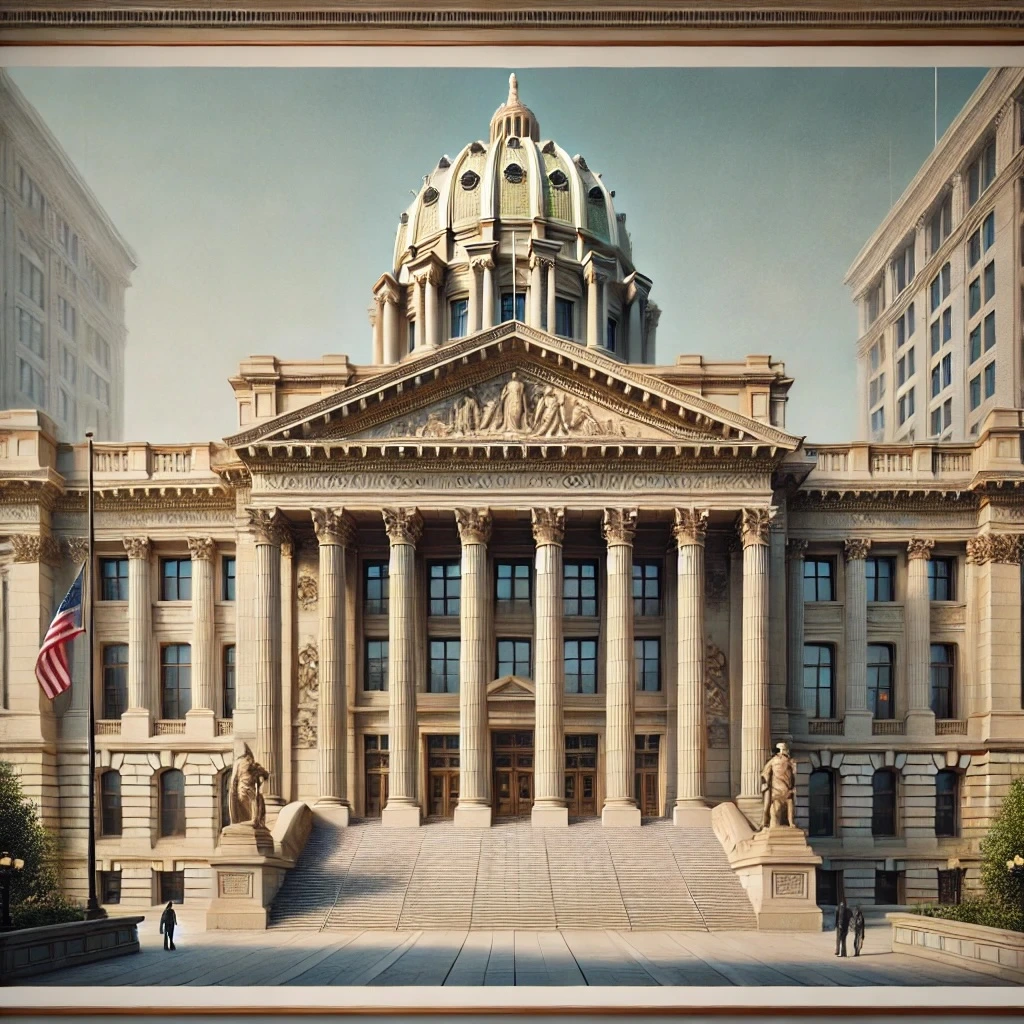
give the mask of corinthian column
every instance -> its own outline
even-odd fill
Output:
[[[462,827],[489,827],[491,823],[491,805],[487,753],[487,701],[488,605],[490,594],[487,584],[487,546],[493,526],[489,510],[483,509],[456,509],[455,514],[461,540],[460,661],[460,796],[455,812],[455,825]]]
[[[705,593],[704,547],[709,512],[702,509],[676,509],[673,531],[677,544],[677,794],[672,819],[677,826],[708,825],[710,813],[705,802],[705,666],[706,648],[704,615]]]
[[[191,655],[192,671],[192,708],[186,714],[186,733],[197,738],[213,738],[215,734],[214,694],[216,673],[216,657],[214,637],[214,578],[213,561],[216,549],[213,539],[208,537],[192,537],[187,540],[191,556],[192,588],[192,610],[193,626]]]
[[[346,548],[351,544],[355,534],[355,522],[341,509],[324,508],[310,511],[319,544],[319,693],[317,730],[319,795],[316,803],[338,806],[340,810],[331,820],[347,826],[350,812],[346,780],[347,699],[345,650],[346,640],[344,600],[346,588]]]
[[[635,758],[634,754],[635,698],[635,672],[632,585],[632,548],[638,513],[636,509],[605,509],[602,530],[607,545],[606,681],[606,792],[601,821],[604,826],[639,826],[641,819],[634,792]]]
[[[426,331],[424,343],[430,349],[438,347],[440,336],[438,318],[438,289],[440,281],[438,273],[434,268],[429,268],[425,275],[426,301],[425,299]]]
[[[390,827],[419,827],[421,814],[417,796],[417,777],[418,729],[416,713],[415,668],[415,623],[416,605],[415,582],[415,547],[422,533],[422,518],[416,508],[384,508],[382,514],[390,545],[389,646],[388,669],[390,754],[388,801],[382,813],[382,825]]]
[[[263,792],[268,805],[283,804],[280,721],[280,697],[282,685],[281,626],[281,547],[288,537],[284,517],[278,509],[249,509],[248,513],[254,537],[255,557],[253,608],[255,718],[255,757],[270,773]]]
[[[467,311],[467,334],[473,334],[480,329],[480,284],[478,270],[480,269],[479,258],[471,258],[469,266],[469,285]]]
[[[490,256],[479,259],[479,265],[483,268],[482,289],[482,328],[486,329],[494,326],[495,320],[494,260]]]
[[[845,735],[849,738],[865,738],[871,735],[872,713],[867,704],[867,596],[865,563],[871,544],[870,540],[850,539],[845,541],[846,564],[845,569],[846,582],[845,599],[846,633],[845,637],[846,665]]]
[[[737,802],[749,819],[759,822],[761,817],[760,773],[770,754],[769,655],[768,630],[768,595],[769,527],[775,512],[774,508],[743,509],[740,527],[743,550],[743,602],[742,643],[743,665],[742,692],[742,717],[741,792]]]
[[[934,736],[934,714],[931,709],[930,690],[930,601],[928,564],[935,541],[931,539],[913,538],[908,543],[908,577],[905,619],[907,646],[907,686],[908,690],[907,735],[922,738]]]
[[[564,508],[532,509],[532,524],[536,550],[535,661],[535,796],[532,812],[532,825],[542,827],[565,827],[569,823],[564,794],[564,759],[563,707],[564,695],[563,589],[562,546],[564,535]]]
[[[530,269],[530,294],[529,325],[539,330],[542,326],[543,296],[542,297],[543,279],[542,273],[544,260],[535,254],[530,257],[529,265]]]
[[[556,262],[553,258],[546,261],[547,271],[547,332],[553,335],[556,333],[556,322],[557,316],[556,299],[557,295],[556,286]]]
[[[382,365],[384,361],[384,317],[383,308],[385,301],[382,295],[377,295],[375,298],[372,323],[372,359],[373,365]]]
[[[792,723],[794,718],[806,717],[803,700],[804,611],[804,557],[808,544],[807,540],[796,539],[787,541],[788,563],[787,598],[787,647],[788,651],[787,704],[791,719],[790,732],[795,733],[802,732],[803,728]]]
[[[146,537],[124,537],[123,542],[128,555],[128,706],[122,717],[121,736],[125,739],[147,739],[151,735],[153,711],[151,705],[154,688],[150,684],[150,638],[152,630],[150,580],[150,540]]]
[[[584,268],[584,278],[587,285],[587,326],[586,343],[587,347],[594,348],[601,346],[602,332],[600,317],[601,313],[600,275],[591,263]]]

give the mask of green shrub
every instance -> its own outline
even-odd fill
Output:
[[[56,844],[38,817],[37,809],[33,802],[24,796],[18,776],[10,763],[0,760],[0,852],[25,860],[24,869],[14,874],[11,889],[12,907],[31,896],[41,896],[59,889],[56,868]]]
[[[12,911],[12,921],[15,928],[31,928],[83,920],[85,915],[83,909],[67,899],[60,892],[51,892],[40,896],[33,895],[28,897],[15,906]]]
[[[981,882],[988,899],[1005,908],[1012,909],[1019,914],[1024,900],[1024,879],[1019,875],[1011,875],[1005,864],[1017,855],[1024,855],[1024,777],[1013,782],[1000,810],[989,831],[981,843],[982,862],[981,871]]]
[[[1024,931],[1024,918],[1019,909],[1005,907],[983,898],[967,900],[958,905],[925,905],[914,908],[915,912],[932,918],[950,920],[1008,930]]]

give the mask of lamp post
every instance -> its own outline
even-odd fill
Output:
[[[24,860],[20,858],[13,858],[10,854],[5,852],[0,857],[0,932],[13,931],[13,925],[10,914],[10,892],[12,883],[17,873],[24,869]]]

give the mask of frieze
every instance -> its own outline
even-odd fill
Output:
[[[0,502],[0,530],[4,523],[39,523],[41,519],[41,507],[35,504],[29,505],[5,505]]]
[[[930,619],[932,631],[939,630],[962,629],[965,624],[965,610],[964,605],[937,603],[931,603],[930,608]]]
[[[115,529],[122,526],[129,529],[150,528],[157,531],[160,527],[195,526],[235,526],[234,509],[184,510],[169,509],[165,506],[141,511],[96,511],[95,522],[97,529]],[[68,512],[56,514],[53,520],[55,528],[81,528],[83,516]]]
[[[726,655],[715,645],[708,643],[706,647],[705,674],[705,715],[708,748],[723,748],[729,746],[729,697]]]

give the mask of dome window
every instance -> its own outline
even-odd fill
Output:
[[[603,203],[603,193],[599,186],[593,186],[588,193],[588,198],[591,203]]]
[[[473,191],[479,185],[480,177],[474,170],[468,170],[460,177],[460,184],[465,191]]]
[[[520,140],[517,136],[512,136],[507,139],[507,144],[508,148],[515,149],[520,148]]]
[[[565,173],[559,169],[554,169],[549,175],[549,180],[553,188],[563,191],[568,190],[569,182]]]
[[[437,202],[439,195],[438,190],[431,186],[426,189],[423,194],[423,201],[425,205],[432,205]]]
[[[525,173],[522,167],[515,163],[508,164],[504,171],[505,179],[511,184],[520,184],[524,179]]]

